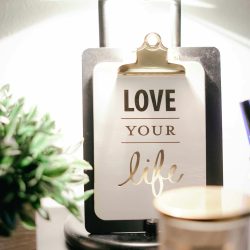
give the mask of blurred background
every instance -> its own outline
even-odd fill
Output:
[[[71,145],[79,141],[82,136],[82,69],[81,60],[82,52],[88,48],[95,48],[99,46],[98,22],[98,0],[0,0],[0,85],[9,83],[12,91],[16,97],[26,96],[27,107],[37,105],[41,113],[49,112],[63,135],[62,145]],[[239,103],[250,98],[250,0],[182,0],[181,42],[183,47],[202,47],[206,46],[217,47],[221,54],[222,111],[223,115],[223,150],[224,172],[224,185],[246,191],[250,193],[250,154],[248,141],[240,109]],[[122,11],[111,7],[108,15],[109,45],[113,47],[136,47],[140,46],[146,32],[156,31],[161,34],[165,45],[169,44],[168,35],[169,25],[167,1],[161,0],[148,0],[128,1],[116,0],[116,2],[123,3]],[[82,158],[82,152],[80,148],[77,154]],[[54,209],[55,204],[46,204]]]

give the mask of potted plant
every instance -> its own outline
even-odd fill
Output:
[[[9,236],[16,229],[17,223],[28,229],[35,229],[35,223],[34,215],[35,211],[45,219],[49,220],[49,213],[42,207],[41,200],[45,197],[50,197],[65,207],[76,217],[80,220],[80,213],[77,204],[79,200],[87,199],[93,192],[92,190],[85,191],[80,195],[76,196],[72,185],[80,184],[82,185],[88,181],[88,176],[82,171],[91,169],[91,166],[84,160],[75,159],[72,155],[67,154],[63,149],[55,145],[55,139],[59,134],[55,129],[55,124],[48,114],[39,118],[37,108],[33,108],[28,112],[24,110],[24,98],[14,101],[10,94],[9,87],[10,86],[6,85],[0,88],[0,236]]]

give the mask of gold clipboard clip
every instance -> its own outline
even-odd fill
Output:
[[[156,33],[150,33],[145,36],[143,45],[137,49],[137,59],[135,63],[130,64],[126,64],[119,67],[118,74],[127,75],[148,75],[157,74],[155,75],[164,74],[185,74],[185,68],[181,65],[168,62],[167,57],[168,49],[162,44],[160,35]]]

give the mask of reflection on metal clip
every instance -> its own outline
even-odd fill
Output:
[[[184,66],[168,62],[167,58],[167,54],[168,50],[162,43],[160,35],[156,33],[147,34],[141,47],[137,48],[137,60],[135,63],[122,65],[119,69],[118,74],[127,75],[136,75],[141,74],[139,75],[166,74],[185,74]]]

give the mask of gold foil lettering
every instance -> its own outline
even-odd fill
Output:
[[[174,179],[175,174],[177,170],[177,165],[173,164],[168,171],[166,177],[162,176],[161,172],[162,172],[164,165],[164,151],[160,150],[157,155],[154,165],[151,179],[149,173],[149,167],[144,167],[142,174],[137,181],[136,179],[135,181],[135,176],[138,171],[140,167],[140,154],[138,151],[134,152],[130,160],[129,177],[123,182],[118,185],[119,186],[123,186],[129,182],[130,181],[135,185],[139,185],[143,182],[149,185],[151,185],[152,192],[155,197],[159,196],[163,191],[164,187],[164,181],[168,181],[171,183],[176,183],[180,182],[183,177],[184,174],[180,174],[178,178]]]

